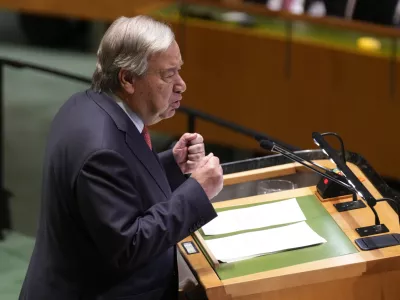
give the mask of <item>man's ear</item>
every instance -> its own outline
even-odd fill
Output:
[[[133,94],[134,92],[134,78],[130,73],[130,72],[124,69],[120,69],[120,70],[118,74],[118,78],[122,89],[128,93],[129,94]]]

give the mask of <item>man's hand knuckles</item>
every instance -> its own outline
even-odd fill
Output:
[[[189,154],[188,156],[190,160],[200,160],[202,156],[200,155],[202,154]]]
[[[193,153],[197,153],[202,152],[202,153],[206,152],[204,150],[204,145],[202,144],[197,144],[195,145],[191,145],[188,147],[188,151],[189,151]]]

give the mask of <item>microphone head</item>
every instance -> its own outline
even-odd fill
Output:
[[[318,132],[313,132],[312,134],[312,138],[315,144],[319,147],[321,147],[321,141],[322,137],[320,133]]]
[[[254,138],[256,140],[259,142],[260,142],[267,137],[263,136],[264,135],[255,135]]]
[[[312,137],[313,139],[317,138],[321,136],[319,132],[312,132]]]
[[[274,143],[269,140],[266,140],[264,139],[260,141],[260,146],[265,149],[271,151],[273,151]]]

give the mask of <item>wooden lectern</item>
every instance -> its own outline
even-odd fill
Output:
[[[354,241],[360,237],[355,228],[374,225],[374,215],[369,207],[338,213],[333,204],[352,200],[352,196],[347,196],[323,200],[317,195],[316,186],[321,177],[312,173],[300,164],[291,162],[278,154],[268,157],[237,162],[224,165],[224,189],[213,204],[217,211],[256,205],[291,198],[296,198],[305,215],[311,228],[327,240],[325,244],[270,254],[233,263],[215,263],[204,242],[208,238],[199,231],[178,244],[181,253],[206,293],[209,300],[339,300],[400,300],[400,245],[367,251],[362,251]],[[396,198],[395,194],[380,178],[362,157],[351,152],[348,164],[351,169],[375,198],[387,197]],[[382,223],[386,225],[391,233],[400,233],[399,219],[391,205],[385,202],[379,202],[375,207]],[[273,179],[289,179],[296,187],[292,189],[263,194],[256,189],[260,182]],[[321,151],[302,151],[301,156],[330,168],[334,167]],[[189,251],[186,245],[194,245]]]

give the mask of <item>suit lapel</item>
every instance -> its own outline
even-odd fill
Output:
[[[139,136],[135,138],[128,133],[126,135],[126,142],[128,146],[134,154],[141,162],[159,186],[167,198],[171,193],[170,188],[164,173],[154,154],[150,149],[142,137],[136,129],[136,132]]]
[[[136,127],[126,114],[111,97],[104,93],[97,93],[88,89],[87,93],[91,99],[92,99],[110,115],[119,129],[125,132],[125,141],[131,151],[139,160],[153,178],[166,197],[169,197],[171,190],[166,177],[154,153],[150,149]]]

